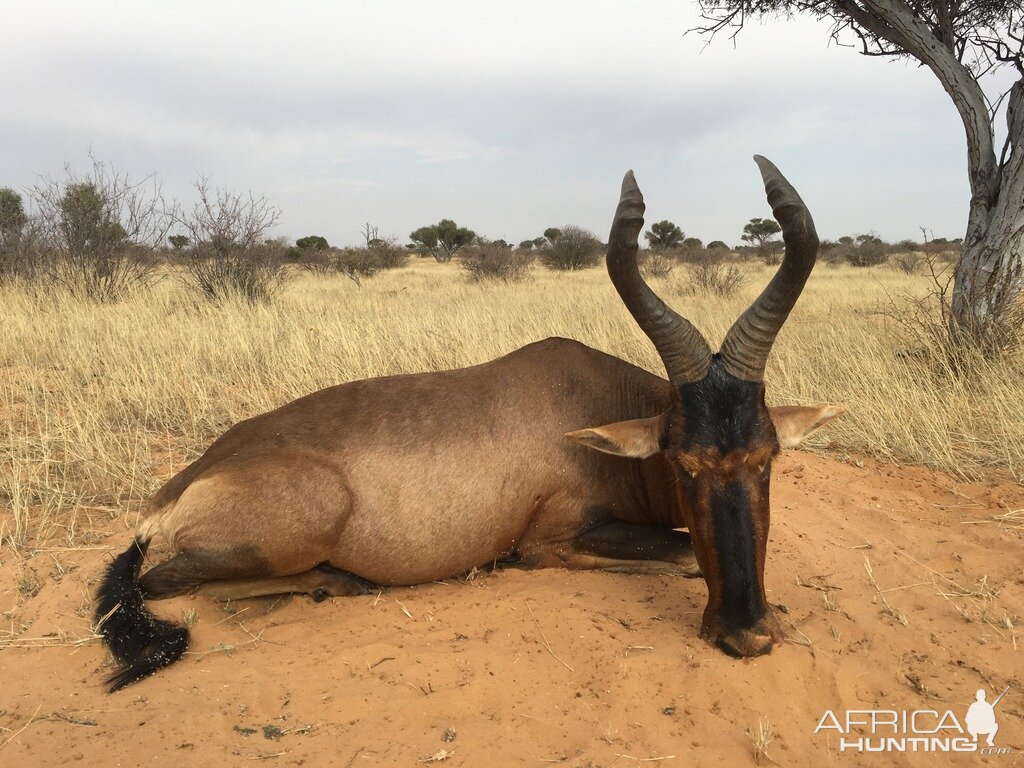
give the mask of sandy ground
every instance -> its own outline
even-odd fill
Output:
[[[205,766],[212,765],[409,766],[439,762],[449,766],[685,766],[754,765],[753,729],[766,719],[774,732],[764,763],[790,766],[1023,765],[1024,753],[1024,629],[1024,586],[1021,514],[997,517],[1024,508],[1024,488],[1010,484],[964,484],[927,470],[856,461],[846,463],[793,451],[776,463],[767,583],[771,602],[779,606],[791,640],[766,657],[741,662],[724,656],[697,637],[705,590],[701,582],[664,577],[561,571],[508,571],[317,604],[302,596],[222,605],[194,596],[150,604],[161,615],[194,621],[191,651],[180,664],[111,697],[100,689],[111,660],[89,631],[88,598],[108,553],[126,547],[130,533],[114,531],[93,550],[46,550],[27,562],[7,557],[0,570],[4,632],[0,637],[0,765]],[[979,686],[995,693],[1012,686],[996,711],[1001,727],[995,744],[1013,750],[1005,755],[840,754],[836,732],[813,733],[824,712],[860,709],[951,709],[961,721]],[[33,597],[20,590],[31,571],[42,586]]]

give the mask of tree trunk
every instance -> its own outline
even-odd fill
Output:
[[[970,340],[985,343],[987,335],[998,326],[1019,295],[1022,287],[1022,239],[1024,235],[1024,80],[1018,81],[1009,94],[1007,115],[1011,153],[1001,167],[995,153],[994,134],[983,92],[975,74],[957,58],[952,49],[936,37],[935,31],[914,16],[906,0],[860,0],[864,8],[849,0],[836,0],[839,6],[860,25],[912,55],[932,70],[955,105],[965,127],[971,200],[967,228],[962,254],[955,271],[949,330],[952,341]]]
[[[975,341],[983,341],[986,334],[1010,312],[1024,289],[1024,79],[1014,85],[1008,98],[1007,119],[1011,150],[1004,164],[995,171],[998,184],[996,198],[988,205],[977,205],[977,197],[973,196],[962,254],[955,271],[950,323],[950,331],[954,339],[966,337]]]

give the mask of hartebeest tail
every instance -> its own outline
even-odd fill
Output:
[[[187,628],[156,617],[145,606],[143,593],[139,583],[140,570],[149,541],[137,536],[128,548],[114,559],[107,569],[97,592],[95,617],[98,632],[103,638],[121,668],[107,679],[108,691],[114,692],[152,674],[162,668],[171,665],[183,655],[188,645],[189,634]]]

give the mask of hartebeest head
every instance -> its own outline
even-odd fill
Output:
[[[769,485],[772,460],[782,446],[789,447],[842,409],[780,409],[774,420],[765,404],[764,370],[773,342],[798,298],[816,260],[818,240],[809,211],[794,188],[768,159],[755,155],[775,217],[783,228],[785,259],[765,290],[732,326],[716,355],[693,324],[668,307],[641,278],[637,262],[639,234],[643,226],[644,200],[631,172],[626,174],[609,241],[607,263],[611,279],[629,311],[657,348],[672,386],[671,408],[660,416],[571,432],[570,438],[607,453],[640,459],[661,452],[674,475],[679,505],[689,526],[697,559],[710,591],[702,627],[704,635],[732,655],[753,656],[768,652],[780,633],[766,600],[763,577],[769,522]]]

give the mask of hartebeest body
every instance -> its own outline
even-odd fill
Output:
[[[222,598],[305,591],[317,598],[364,593],[369,585],[410,585],[450,576],[513,556],[526,567],[602,568],[705,576],[709,593],[702,631],[728,653],[744,656],[766,653],[779,634],[765,599],[763,576],[768,527],[768,487],[772,457],[841,412],[840,408],[766,408],[762,381],[766,354],[813,266],[817,243],[810,217],[798,195],[769,162],[757,158],[786,241],[785,261],[764,293],[736,323],[716,356],[693,326],[670,309],[644,284],[637,269],[637,239],[643,223],[643,200],[630,172],[627,176],[609,240],[608,269],[621,298],[660,352],[669,381],[575,341],[549,338],[477,367],[352,382],[317,392],[235,426],[156,494],[133,544],[110,565],[97,595],[100,630],[122,668],[109,682],[115,690],[179,659],[187,644],[187,629],[153,617],[143,602],[193,589]],[[138,577],[146,547],[159,533],[177,554]]]

